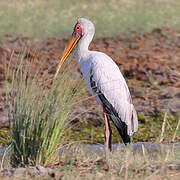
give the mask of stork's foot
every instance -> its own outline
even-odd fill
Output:
[[[106,130],[105,135],[105,146],[106,150],[111,151],[111,147],[112,149],[111,144],[111,131],[107,130]]]

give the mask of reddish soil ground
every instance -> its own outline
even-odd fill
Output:
[[[118,37],[110,38],[98,38],[93,41],[90,46],[90,49],[104,52],[110,56],[117,63],[127,82],[130,89],[135,106],[137,111],[145,115],[154,116],[165,112],[168,104],[170,113],[177,115],[180,111],[180,31],[174,31],[170,29],[155,29],[150,33],[146,33],[138,34],[134,32],[130,35],[125,34]],[[41,63],[42,74],[46,74],[46,78],[52,78],[55,72],[59,56],[60,58],[69,39],[55,37],[44,40],[36,40],[20,36],[16,37],[9,35],[1,37],[0,42],[0,119],[0,124],[7,124],[7,114],[5,104],[5,89],[4,87],[6,66],[10,60],[12,52],[14,51],[14,56],[17,56],[23,52],[23,48],[27,46],[27,51],[25,55],[25,61],[27,58],[27,64],[30,59],[36,59],[33,64],[31,61],[32,69],[36,68],[39,62]],[[78,68],[76,68],[75,73],[78,79],[81,78]],[[13,66],[15,69],[17,65],[17,61],[12,61]]]

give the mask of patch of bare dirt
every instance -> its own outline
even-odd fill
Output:
[[[130,89],[135,106],[137,111],[145,115],[155,116],[166,111],[167,105],[171,114],[178,114],[180,111],[180,31],[174,31],[170,29],[155,29],[150,33],[146,33],[138,34],[134,32],[130,35],[123,34],[119,37],[109,38],[100,38],[96,39],[91,43],[90,48],[91,49],[104,52],[110,56],[117,63],[127,82]],[[5,104],[5,85],[4,87],[6,67],[11,58],[12,60],[12,68],[17,68],[17,62],[11,56],[13,51],[15,57],[23,53],[25,47],[27,50],[25,56],[25,63],[29,63],[32,67],[32,74],[35,73],[37,67],[41,65],[41,74],[48,79],[52,78],[55,73],[58,60],[61,57],[65,47],[67,45],[68,39],[55,37],[44,40],[36,40],[28,38],[22,36],[14,37],[10,35],[6,35],[0,39],[0,124],[7,123],[7,114]],[[79,80],[81,76],[77,66],[74,69],[74,79]],[[94,105],[96,101],[90,99],[88,103],[85,103],[86,106]],[[82,108],[84,108],[84,103]]]

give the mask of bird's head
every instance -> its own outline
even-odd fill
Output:
[[[79,18],[77,21],[77,22],[74,27],[73,34],[72,32],[72,37],[68,44],[57,68],[56,73],[54,77],[55,79],[61,67],[64,62],[70,54],[78,42],[82,39],[83,39],[88,36],[91,37],[88,39],[92,40],[92,38],[95,32],[95,30],[94,26],[92,22],[84,18]]]
[[[95,32],[95,28],[93,23],[90,21],[84,18],[79,18],[77,21],[76,25],[74,26],[74,30],[72,34],[72,36],[78,38],[82,38],[86,36],[93,36]]]

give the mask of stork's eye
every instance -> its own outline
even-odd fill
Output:
[[[76,32],[81,38],[82,33],[81,26],[82,25],[78,24],[76,26]]]
[[[77,23],[76,30],[79,30],[80,29],[80,25],[78,24]]]

